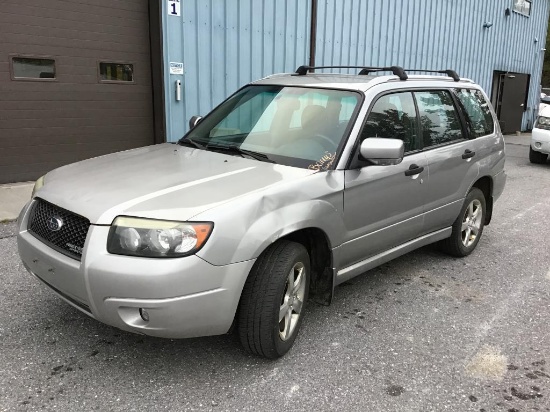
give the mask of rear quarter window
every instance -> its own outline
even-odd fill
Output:
[[[466,113],[469,128],[471,136],[474,138],[488,135],[494,133],[494,122],[488,103],[481,92],[479,90],[467,89],[457,89],[455,92]]]

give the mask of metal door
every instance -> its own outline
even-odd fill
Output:
[[[497,113],[499,118],[503,133],[507,134],[514,133],[521,130],[523,114],[525,110],[526,99],[529,81],[529,75],[516,73],[504,73],[499,75],[499,80],[497,94]]]

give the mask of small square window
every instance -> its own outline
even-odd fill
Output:
[[[530,0],[513,0],[513,11],[528,16],[530,16],[532,1]]]
[[[99,78],[101,82],[133,82],[133,64],[121,63],[103,62],[99,62]]]
[[[56,78],[55,61],[54,59],[33,57],[12,57],[12,77],[14,80],[21,79],[32,79],[47,80]]]

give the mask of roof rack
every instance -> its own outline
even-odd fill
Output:
[[[442,70],[409,69],[406,70],[399,66],[381,67],[352,66],[313,66],[301,65],[295,72],[296,75],[306,75],[311,70],[316,69],[339,68],[352,68],[361,69],[358,75],[367,75],[374,72],[391,71],[394,75],[398,76],[400,80],[407,80],[408,78],[407,72],[436,73],[445,74],[450,77],[456,82],[460,81],[460,77],[455,71],[450,69]]]
[[[408,78],[407,74],[403,68],[399,66],[383,67],[376,67],[354,66],[312,66],[302,65],[296,70],[295,74],[301,76],[306,75],[309,70],[315,69],[338,68],[352,68],[361,69],[358,75],[366,75],[373,72],[387,71],[391,71],[394,75],[398,76],[400,80],[407,80]]]
[[[456,72],[456,71],[450,69],[442,70],[434,70],[414,69],[408,69],[406,70],[412,72],[433,73],[438,73],[445,74],[450,77],[456,82],[460,81],[460,77]]]

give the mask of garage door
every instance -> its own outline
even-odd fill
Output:
[[[80,160],[122,150],[153,144],[153,109],[148,2],[144,0],[82,0],[78,2],[67,0],[1,0],[0,8],[0,183],[34,180],[53,168]]]

